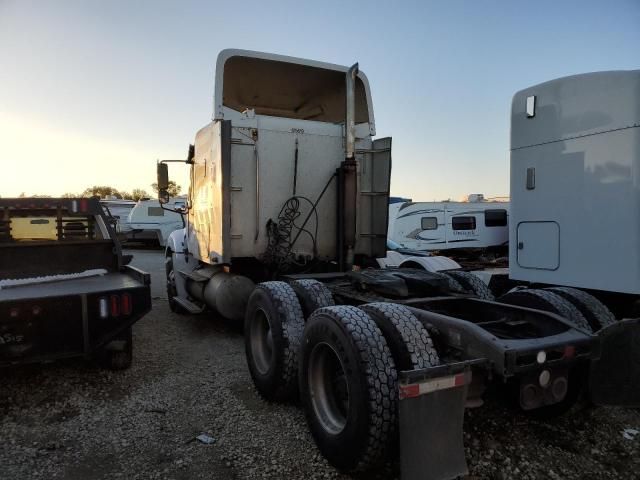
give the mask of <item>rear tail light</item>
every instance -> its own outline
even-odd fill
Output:
[[[110,307],[111,315],[112,317],[116,317],[120,315],[120,300],[119,296],[113,294],[110,298]]]
[[[104,319],[108,318],[109,314],[109,306],[108,301],[106,297],[103,297],[99,299],[99,312],[100,318]]]
[[[35,316],[39,315],[42,312],[42,308],[39,306],[34,306],[32,309],[32,314]]]
[[[10,309],[10,317],[12,318],[16,318],[18,317],[20,312],[19,308],[15,307],[14,307]]]
[[[133,310],[133,299],[129,293],[124,293],[120,295],[114,294],[107,297],[101,297],[99,300],[99,312],[100,318],[105,319],[111,317],[127,316],[131,314]]]
[[[121,310],[123,315],[130,315],[132,311],[132,305],[131,296],[126,293],[121,296]]]

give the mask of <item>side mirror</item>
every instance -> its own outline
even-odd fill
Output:
[[[195,153],[195,149],[194,145],[190,144],[188,150],[188,154],[186,162],[188,164],[193,164],[194,162]]]
[[[163,204],[169,202],[169,195],[168,190],[169,186],[168,165],[165,163],[157,163],[157,174],[158,196],[159,202]]]
[[[170,196],[168,190],[164,189],[166,190],[159,190],[158,195],[158,199],[161,204],[165,204],[169,203],[170,199]]]

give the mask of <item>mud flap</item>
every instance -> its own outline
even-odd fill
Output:
[[[399,405],[401,480],[449,480],[468,473],[463,442],[463,419],[468,387],[472,377],[471,367],[485,360],[473,360],[424,369],[404,372],[400,372]]]
[[[590,397],[595,404],[634,407],[640,407],[640,319],[631,319],[617,322],[600,330],[597,335],[600,340],[601,356],[591,362],[589,384]]]

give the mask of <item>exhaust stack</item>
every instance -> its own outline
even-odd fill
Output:
[[[346,79],[346,107],[345,130],[345,159],[338,170],[338,231],[338,260],[340,271],[350,270],[354,262],[354,251],[356,238],[357,180],[357,163],[355,159],[355,83],[358,72],[358,62],[347,70]]]
[[[353,159],[355,155],[355,81],[360,68],[357,62],[347,71],[346,78],[346,119],[345,123],[346,137],[346,159]]]

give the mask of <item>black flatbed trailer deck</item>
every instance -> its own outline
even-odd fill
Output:
[[[59,297],[71,295],[82,295],[119,290],[134,289],[149,284],[150,280],[149,274],[127,265],[125,272],[108,272],[104,274],[87,277],[71,278],[5,287],[0,289],[0,302],[26,300],[33,300],[52,297]]]
[[[126,368],[130,364],[132,343],[131,326],[151,309],[150,278],[148,274],[127,264],[132,258],[123,254],[113,227],[97,198],[60,199],[38,198],[0,199],[0,366],[38,362],[73,356],[97,357],[109,368]]]

